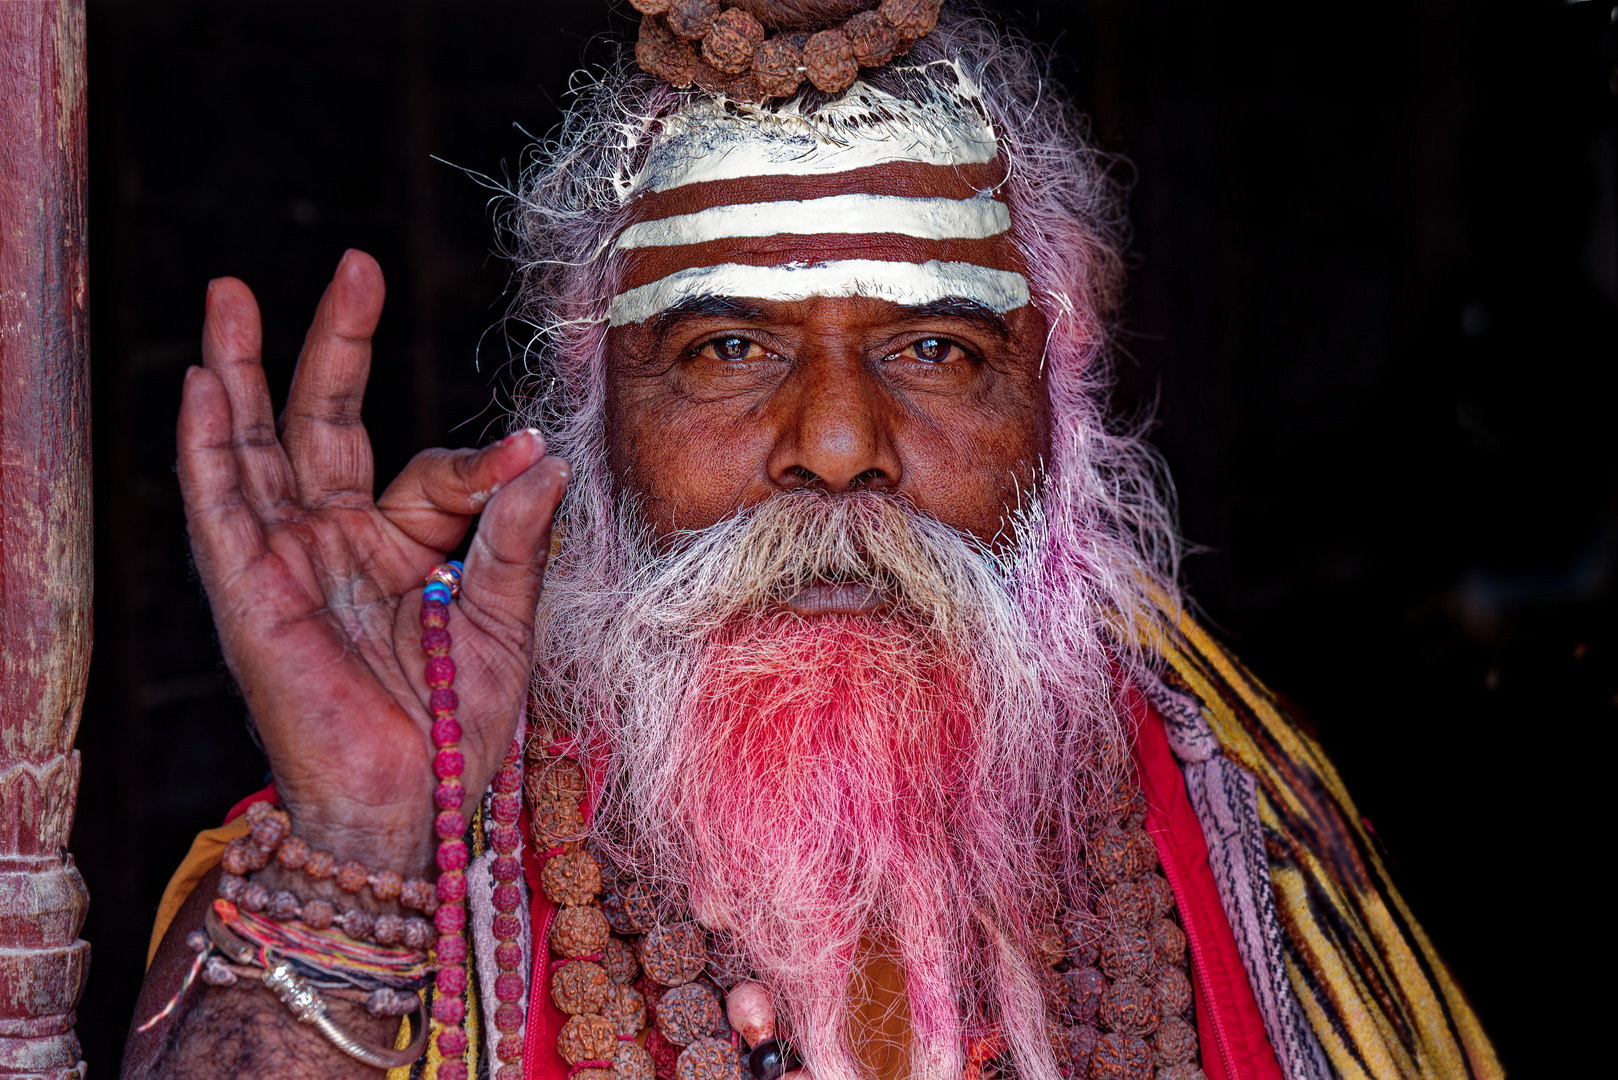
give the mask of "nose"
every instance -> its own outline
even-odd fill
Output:
[[[778,437],[768,466],[771,482],[785,489],[814,488],[834,493],[856,490],[895,490],[903,475],[893,436],[897,405],[859,355],[829,355],[824,353],[801,358],[799,368],[777,395]]]

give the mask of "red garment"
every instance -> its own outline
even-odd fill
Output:
[[[1168,745],[1161,716],[1133,687],[1125,689],[1123,702],[1135,726],[1134,755],[1138,781],[1148,801],[1146,829],[1153,840],[1175,896],[1190,951],[1203,1070],[1210,1080],[1281,1080],[1282,1076],[1217,891],[1201,826],[1188,800],[1182,772]],[[556,1050],[556,1038],[566,1018],[550,999],[548,963],[535,963],[524,1054],[524,1080],[565,1080],[569,1069]],[[524,864],[533,899],[531,913],[536,956],[548,956],[545,945],[554,908],[539,886],[539,864],[535,853],[525,847]]]

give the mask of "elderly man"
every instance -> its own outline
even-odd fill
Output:
[[[1149,450],[1105,421],[1107,335],[1122,264],[1116,202],[1075,115],[1021,50],[979,23],[915,2],[718,7],[648,2],[634,71],[609,75],[587,91],[525,185],[514,218],[537,369],[517,431],[482,451],[426,451],[378,497],[359,413],[384,286],[372,258],[346,254],[316,312],[279,426],[269,407],[254,297],[233,278],[209,287],[202,367],[188,372],[177,443],[193,549],[224,647],[274,771],[274,784],[197,845],[169,892],[125,1072],[129,1075],[535,1077],[601,1080],[906,1077],[1139,1078],[1500,1076],[1489,1041],[1400,897],[1331,766],[1254,679],[1185,616],[1175,585],[1176,540]],[[463,567],[444,562],[477,521]]]

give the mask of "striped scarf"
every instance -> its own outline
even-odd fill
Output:
[[[1496,1080],[1505,1074],[1471,1007],[1393,883],[1382,853],[1324,751],[1291,721],[1270,691],[1190,618],[1181,615],[1175,624],[1157,624],[1141,635],[1143,645],[1163,659],[1163,682],[1195,698],[1225,757],[1256,777],[1256,799],[1277,915],[1283,932],[1285,976],[1334,1072],[1344,1080],[1411,1080],[1436,1077]]]

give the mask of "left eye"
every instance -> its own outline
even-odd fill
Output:
[[[723,361],[739,361],[752,357],[756,352],[761,353],[761,349],[755,342],[740,336],[727,335],[712,339],[705,344],[698,354],[706,354]]]
[[[924,338],[912,343],[899,352],[894,358],[907,357],[929,364],[941,364],[955,357],[956,353],[964,353],[960,346],[949,338]]]

